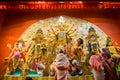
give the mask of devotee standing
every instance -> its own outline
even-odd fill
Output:
[[[92,67],[92,70],[94,77],[95,80],[105,80],[105,77],[104,68],[103,68],[101,59],[99,55],[92,55],[90,58],[89,62],[91,67]]]
[[[118,78],[115,71],[115,67],[113,61],[112,63],[112,59],[110,53],[107,49],[102,49],[103,52],[101,53],[102,63],[102,64],[104,68],[105,76],[105,80],[118,80]]]
[[[51,70],[54,72],[55,76],[54,80],[67,80],[68,71],[70,63],[69,62],[68,58],[66,57],[67,56],[62,53],[59,54],[57,54],[55,62],[53,62],[53,64],[51,66]]]

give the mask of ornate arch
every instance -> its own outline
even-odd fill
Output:
[[[58,25],[68,25],[67,29],[68,28],[70,28],[74,23],[74,27],[70,30],[74,30],[76,29],[75,33],[74,31],[75,36],[73,38],[75,39],[80,37],[81,38],[85,39],[86,35],[87,36],[89,28],[92,26],[96,31],[96,32],[99,37],[99,40],[98,38],[100,45],[101,46],[103,46],[101,47],[105,46],[105,42],[107,35],[97,26],[87,21],[77,18],[65,16],[59,16],[57,17],[53,17],[37,21],[37,22],[28,27],[25,31],[20,37],[19,39],[21,39],[21,38],[25,41],[26,45],[30,42],[35,35],[36,31],[41,28],[43,31],[44,38],[45,37],[49,37],[49,31],[47,30],[50,30],[50,26],[54,26],[52,28],[57,31],[58,31],[55,26]]]

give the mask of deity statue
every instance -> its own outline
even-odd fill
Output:
[[[90,55],[93,51],[94,52],[98,54],[100,52],[99,48],[99,44],[98,39],[99,37],[96,33],[95,29],[92,27],[90,27],[88,31],[88,34],[86,38],[86,42],[89,53]]]
[[[117,45],[116,50],[118,55],[120,55],[120,47],[118,46]]]
[[[83,46],[83,39],[79,38],[78,38],[75,44],[75,46],[72,53],[74,54],[74,58],[80,62],[82,61],[84,57]]]
[[[85,59],[85,54],[83,49],[84,45],[83,47],[84,42],[82,38],[78,38],[75,43],[75,45],[72,51],[73,57],[74,55],[73,60],[76,60],[78,62],[78,66],[79,66],[83,67],[80,69],[85,73],[83,74],[89,75],[90,73],[90,71],[88,67],[88,63],[87,65]]]
[[[49,39],[52,39],[48,42],[51,42],[51,45],[53,43],[52,47],[54,48],[52,50],[51,53],[54,53],[58,46],[66,46],[64,45],[68,44],[68,40],[75,36],[73,33],[77,30],[72,28],[74,28],[74,23],[69,29],[69,25],[63,24],[65,25],[56,25],[54,29],[51,25],[50,28],[50,30],[48,30],[49,35],[50,33]]]
[[[112,55],[116,55],[117,53],[116,49],[113,44],[113,42],[110,36],[108,36],[106,40],[106,48],[108,48],[108,49]]]
[[[42,30],[40,29],[38,29],[36,33],[34,38],[32,40],[31,45],[29,49],[27,55],[28,53],[27,58],[27,62],[29,66],[29,68],[35,71],[37,70],[37,62],[38,64],[40,60],[41,61],[43,57],[44,54],[45,56],[47,49],[45,44],[42,43],[44,42],[42,42],[44,37],[43,34]],[[32,57],[29,57],[30,56]]]
[[[23,55],[26,55],[27,48],[26,48],[23,40],[22,39],[18,40],[15,44],[13,48],[12,49],[11,44],[9,44],[7,45],[10,50],[10,55],[4,59],[9,59],[9,65],[7,69],[8,72],[5,73],[13,74],[15,71],[15,70],[19,68],[20,70],[19,66],[21,62],[21,60],[25,61],[25,56]]]
[[[65,51],[70,61],[71,60],[73,59],[72,48],[73,50],[72,38],[70,38],[69,37],[68,42],[65,46]]]

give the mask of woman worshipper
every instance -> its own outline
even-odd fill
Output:
[[[103,47],[102,52],[100,56],[102,59],[102,64],[104,68],[105,76],[105,80],[118,80],[118,78],[115,71],[115,67],[113,62],[111,56],[110,52],[105,48],[104,49]]]
[[[67,77],[70,64],[68,58],[66,57],[67,56],[62,53],[58,53],[60,54],[57,54],[55,61],[56,62],[53,62],[51,66],[51,70],[54,72],[55,76],[54,80],[67,80]]]
[[[103,69],[101,58],[100,59],[99,55],[92,55],[90,58],[89,62],[92,69],[92,70],[94,77],[95,80],[105,80],[105,78],[104,67]]]

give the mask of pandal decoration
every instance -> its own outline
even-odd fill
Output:
[[[24,52],[25,56],[24,60],[21,60],[21,58],[22,56],[19,57],[21,65],[18,67],[22,67],[19,69],[23,70],[22,75],[26,75],[29,70],[32,71],[37,71],[38,62],[39,63],[40,63],[46,67],[44,71],[45,74],[42,75],[49,76],[50,72],[49,66],[50,66],[55,59],[57,54],[59,50],[64,49],[64,45],[65,46],[72,43],[73,47],[76,40],[76,39],[81,38],[85,41],[88,40],[91,43],[95,41],[99,41],[100,47],[100,48],[105,47],[106,41],[106,34],[95,25],[89,22],[82,20],[78,18],[71,17],[65,16],[61,16],[59,17],[55,17],[49,18],[42,20],[39,21],[33,24],[29,27],[28,28],[21,36],[18,40],[17,43],[21,43],[23,44],[19,47],[28,47],[23,51],[19,51],[22,55]],[[85,53],[87,53],[87,43],[85,42],[84,44],[84,48],[83,48]],[[13,67],[12,70],[14,70],[17,68],[13,69],[15,64],[10,67]],[[92,37],[93,35],[95,39],[93,41],[93,37]],[[42,70],[40,69],[42,71],[43,71],[43,67]],[[13,60],[12,62],[14,62]],[[14,53],[13,54],[14,56]]]

